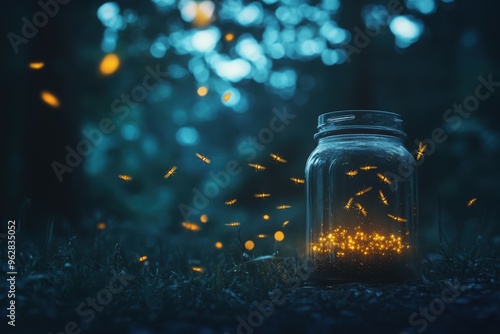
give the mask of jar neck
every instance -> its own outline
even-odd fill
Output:
[[[328,143],[334,141],[360,141],[360,139],[364,139],[371,142],[384,141],[390,141],[395,143],[402,144],[405,139],[401,137],[388,134],[360,133],[348,133],[344,134],[333,134],[318,138],[318,144]]]
[[[363,134],[370,135],[383,135],[397,137],[405,140],[406,136],[402,129],[402,120],[399,114],[390,112],[371,110],[345,110],[326,113],[319,116],[318,121],[318,131],[313,138],[318,139],[335,135],[359,135]]]

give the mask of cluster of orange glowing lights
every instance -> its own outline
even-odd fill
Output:
[[[311,244],[311,248],[314,253],[321,254],[329,254],[334,252],[336,257],[340,258],[344,257],[348,253],[352,254],[357,253],[366,256],[376,254],[382,255],[401,254],[405,250],[410,248],[410,245],[404,241],[402,237],[394,234],[390,234],[384,235],[380,233],[376,232],[367,233],[362,231],[360,226],[355,227],[353,232],[348,231],[345,227],[339,226],[331,231],[330,233],[321,235],[318,243]]]

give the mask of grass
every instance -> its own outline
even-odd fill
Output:
[[[194,260],[191,253],[165,246],[171,239],[160,239],[151,246],[143,246],[148,236],[129,233],[120,234],[113,230],[98,232],[94,238],[82,239],[74,237],[55,237],[53,223],[48,224],[47,232],[42,245],[36,246],[23,235],[24,241],[17,249],[17,301],[20,326],[31,326],[36,323],[36,328],[56,332],[62,330],[68,321],[75,321],[86,332],[97,332],[101,328],[116,329],[133,324],[154,328],[158,326],[178,326],[185,323],[195,333],[197,326],[236,330],[236,317],[246,315],[256,309],[251,303],[269,299],[271,290],[278,289],[287,296],[287,303],[281,308],[285,313],[298,312],[306,305],[311,309],[305,313],[314,314],[314,309],[323,309],[322,312],[356,310],[359,304],[395,300],[395,311],[403,295],[413,301],[416,309],[419,302],[424,304],[443,289],[445,281],[456,278],[464,282],[488,283],[487,288],[499,292],[500,260],[488,255],[479,235],[473,248],[467,249],[457,242],[452,245],[443,237],[442,246],[432,258],[428,256],[423,261],[419,277],[412,284],[390,285],[350,284],[328,289],[311,290],[309,297],[303,295],[305,290],[296,288],[289,280],[294,278],[298,279],[303,262],[299,255],[283,256],[278,254],[259,256],[244,249],[242,241],[234,238],[222,251],[210,251],[200,260]],[[133,276],[128,285],[119,293],[113,294],[112,301],[89,323],[76,313],[77,306],[89,298],[96,297],[100,290],[106,287],[115,275]],[[367,298],[360,300],[352,299],[352,288]],[[1,286],[0,301],[6,302],[6,286]],[[374,298],[380,294],[371,295],[365,291],[380,291],[381,298]],[[139,257],[147,253],[148,261],[139,262]],[[1,248],[0,257],[6,258],[5,249]],[[281,316],[275,316],[273,322],[280,322]],[[201,272],[194,271],[192,267],[202,267]],[[416,296],[419,291],[424,294],[419,300]],[[405,305],[402,316],[409,314]],[[309,305],[324,299],[320,304]]]

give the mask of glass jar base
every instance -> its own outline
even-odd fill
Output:
[[[309,277],[308,281],[319,284],[336,284],[354,282],[367,282],[390,283],[401,283],[410,281],[416,278],[415,270],[406,264],[402,264],[401,262],[388,259],[380,259],[375,262],[373,261],[346,262],[337,259],[335,263],[331,262],[316,262],[316,269]]]

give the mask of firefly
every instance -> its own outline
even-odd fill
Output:
[[[110,75],[112,74],[119,68],[120,64],[120,59],[116,54],[112,53],[103,57],[99,66],[99,69],[102,75]]]
[[[196,153],[196,156],[204,163],[210,164],[211,161],[210,160],[208,157],[198,153]]]
[[[372,190],[373,187],[370,186],[370,187],[365,188],[355,194],[356,196],[360,196],[365,194]]]
[[[393,183],[384,175],[380,173],[377,173],[377,175],[380,179],[383,182],[390,185],[391,184]]]
[[[276,207],[276,209],[281,210],[283,210],[291,208],[291,206],[289,205],[280,205]]]
[[[264,214],[263,217],[264,220],[269,220],[270,218],[271,217],[267,214]]]
[[[388,202],[385,196],[381,190],[379,190],[379,195],[381,200],[384,205],[388,206]]]
[[[269,237],[265,234],[258,234],[257,237],[261,239]]]
[[[347,171],[345,174],[351,177],[352,177],[358,174],[358,171],[356,170],[350,170],[352,171]]]
[[[276,231],[274,235],[275,240],[279,242],[283,241],[285,237],[284,233],[281,231]]]
[[[220,249],[224,248],[223,247],[223,243],[219,241],[215,243],[215,248]]]
[[[365,208],[359,203],[355,203],[355,204],[357,207],[359,211],[362,215],[366,217],[367,216],[367,212]]]
[[[139,262],[143,262],[147,260],[149,258],[146,256],[142,256],[139,258]]]
[[[470,206],[474,205],[477,200],[477,198],[474,198],[470,199],[467,203],[467,207],[472,207]]]
[[[296,184],[304,184],[305,182],[305,180],[303,179],[292,177],[289,179],[292,181]]]
[[[251,240],[247,240],[244,245],[246,249],[250,251],[251,250],[253,249],[255,245],[253,241]]]
[[[234,205],[237,201],[237,199],[232,199],[227,201],[226,200],[225,205],[231,206]]]
[[[347,210],[349,210],[351,207],[353,201],[353,197],[351,197],[346,204],[344,208]]]
[[[37,70],[42,68],[46,65],[45,64],[44,62],[32,62],[29,64],[29,68],[32,69],[33,69]]]
[[[282,227],[284,227],[288,225],[289,223],[289,221],[285,221],[284,223],[283,221]]]
[[[177,168],[178,167],[174,166],[170,168],[164,176],[165,179],[169,178],[170,176],[174,175],[175,172]]]
[[[58,98],[52,93],[44,90],[44,91],[41,92],[41,99],[48,105],[54,108],[56,108],[60,107],[60,103]]]
[[[201,228],[201,227],[193,223],[189,222],[182,222],[181,225],[186,229],[191,231],[195,231],[195,232],[200,230]]]
[[[233,227],[240,226],[240,222],[229,222],[231,223],[226,223],[225,226]]]
[[[422,156],[426,155],[424,153],[428,145],[427,144],[423,145],[423,144],[421,141],[418,145],[418,148],[416,152],[417,153],[416,160],[419,160]]]
[[[395,216],[391,214],[388,214],[388,218],[389,217],[396,221],[401,222],[407,222],[407,219],[400,217]]]
[[[127,175],[120,174],[122,175],[118,175],[118,178],[122,179],[123,181],[128,182],[132,180],[133,178],[131,176]]]
[[[254,194],[254,197],[259,198],[264,198],[269,197],[272,195],[270,194],[264,193],[260,193],[258,194]]]
[[[360,167],[360,170],[367,171],[379,168],[376,166],[366,165],[362,167]]]
[[[228,102],[230,100],[231,96],[231,92],[226,92],[223,96],[222,98],[224,102]]]
[[[264,170],[267,168],[259,164],[254,164],[250,163],[247,165],[255,169],[256,172],[263,170]]]
[[[204,268],[203,267],[199,267],[193,266],[191,269],[196,272],[202,273],[204,272]]]
[[[287,160],[277,154],[271,153],[270,154],[271,157],[274,161],[282,163],[287,163]]]

